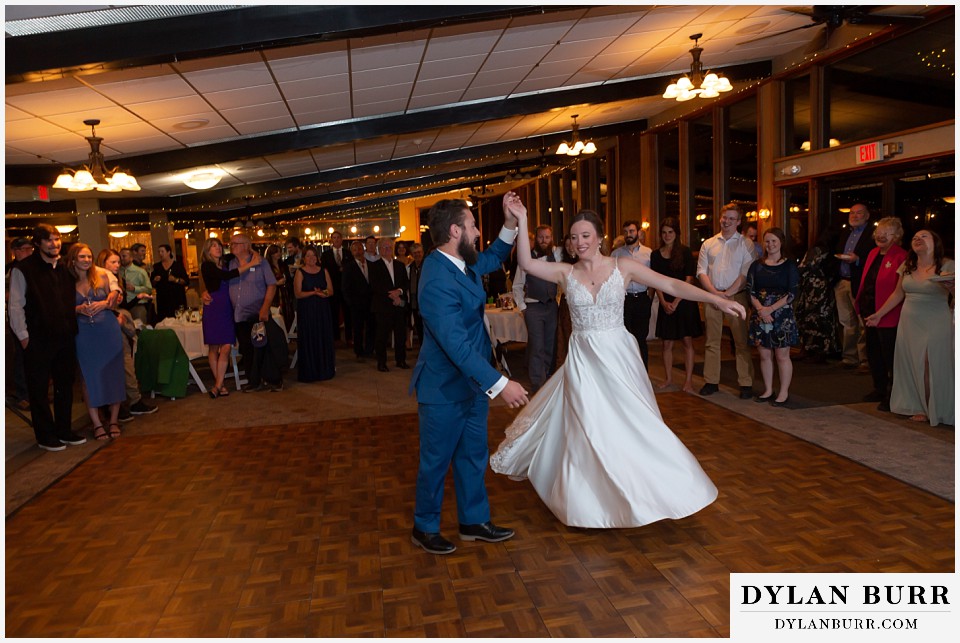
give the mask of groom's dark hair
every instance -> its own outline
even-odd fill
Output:
[[[464,210],[470,211],[466,201],[461,199],[444,199],[435,204],[428,213],[428,223],[431,237],[435,246],[441,246],[451,239],[449,230],[451,225],[462,225],[464,220]]]

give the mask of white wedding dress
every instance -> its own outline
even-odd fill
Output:
[[[569,272],[566,277],[566,295],[573,327],[566,360],[506,430],[506,437],[490,460],[492,470],[518,479],[528,478],[543,501],[562,523],[570,526],[600,528],[637,527],[666,518],[678,519],[695,513],[715,500],[719,493],[694,457],[664,423],[634,337],[623,326],[625,280],[616,265],[595,296]]]

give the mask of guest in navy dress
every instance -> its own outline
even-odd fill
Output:
[[[782,229],[774,227],[764,232],[763,237],[764,255],[750,266],[747,276],[747,290],[753,310],[749,325],[749,340],[759,349],[764,393],[754,399],[758,402],[769,402],[774,406],[784,406],[788,398],[793,369],[790,357],[790,347],[798,344],[798,331],[792,304],[797,295],[800,278],[796,264],[784,254],[785,235]],[[778,394],[774,397],[773,386],[774,354],[776,359],[780,382]]]
[[[332,282],[328,271],[320,266],[319,256],[315,247],[309,246],[303,250],[302,264],[294,279],[294,292],[297,302],[298,335],[297,339],[298,359],[298,381],[307,382],[327,380],[333,378],[335,373],[334,336],[330,300],[334,293]]]
[[[658,388],[662,390],[672,385],[673,357],[674,341],[681,340],[684,350],[685,378],[682,390],[693,394],[693,374],[695,359],[693,339],[704,335],[698,304],[691,300],[681,299],[658,290],[659,311],[656,323],[656,336],[663,340],[662,354],[666,379]],[[678,280],[694,283],[696,263],[690,248],[682,244],[678,219],[669,216],[661,223],[661,246],[651,254],[650,268],[654,271]]]
[[[234,328],[233,309],[230,297],[228,281],[260,263],[260,255],[255,252],[249,262],[231,270],[224,269],[223,246],[218,238],[208,238],[203,247],[200,273],[210,301],[205,303],[202,318],[203,338],[209,349],[208,360],[216,381],[209,391],[211,398],[229,395],[224,380],[232,347],[237,342]]]
[[[85,243],[75,243],[67,254],[67,267],[76,280],[76,312],[78,319],[78,333],[76,337],[76,350],[84,384],[84,397],[94,429],[94,439],[118,438],[121,434],[118,420],[120,404],[126,397],[121,328],[111,309],[116,300],[111,295],[109,277],[106,270],[95,266],[92,250]],[[99,410],[100,406],[109,406],[109,418],[108,429],[104,429]]]

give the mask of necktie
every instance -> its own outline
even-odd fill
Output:
[[[335,257],[336,263],[339,267],[341,264],[341,252],[339,248],[335,249]]]

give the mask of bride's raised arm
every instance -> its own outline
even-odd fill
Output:
[[[536,260],[532,257],[528,233],[527,212],[518,195],[511,191],[504,195],[503,204],[505,213],[513,214],[518,220],[517,252],[518,264],[526,273],[550,282],[561,283],[567,270],[569,270],[569,265],[562,263],[554,263]]]
[[[619,256],[619,268],[624,277],[625,282],[634,281],[680,298],[712,304],[725,313],[738,316],[746,320],[746,311],[742,305],[730,299],[718,296],[687,282],[671,278],[656,272],[634,259]]]

